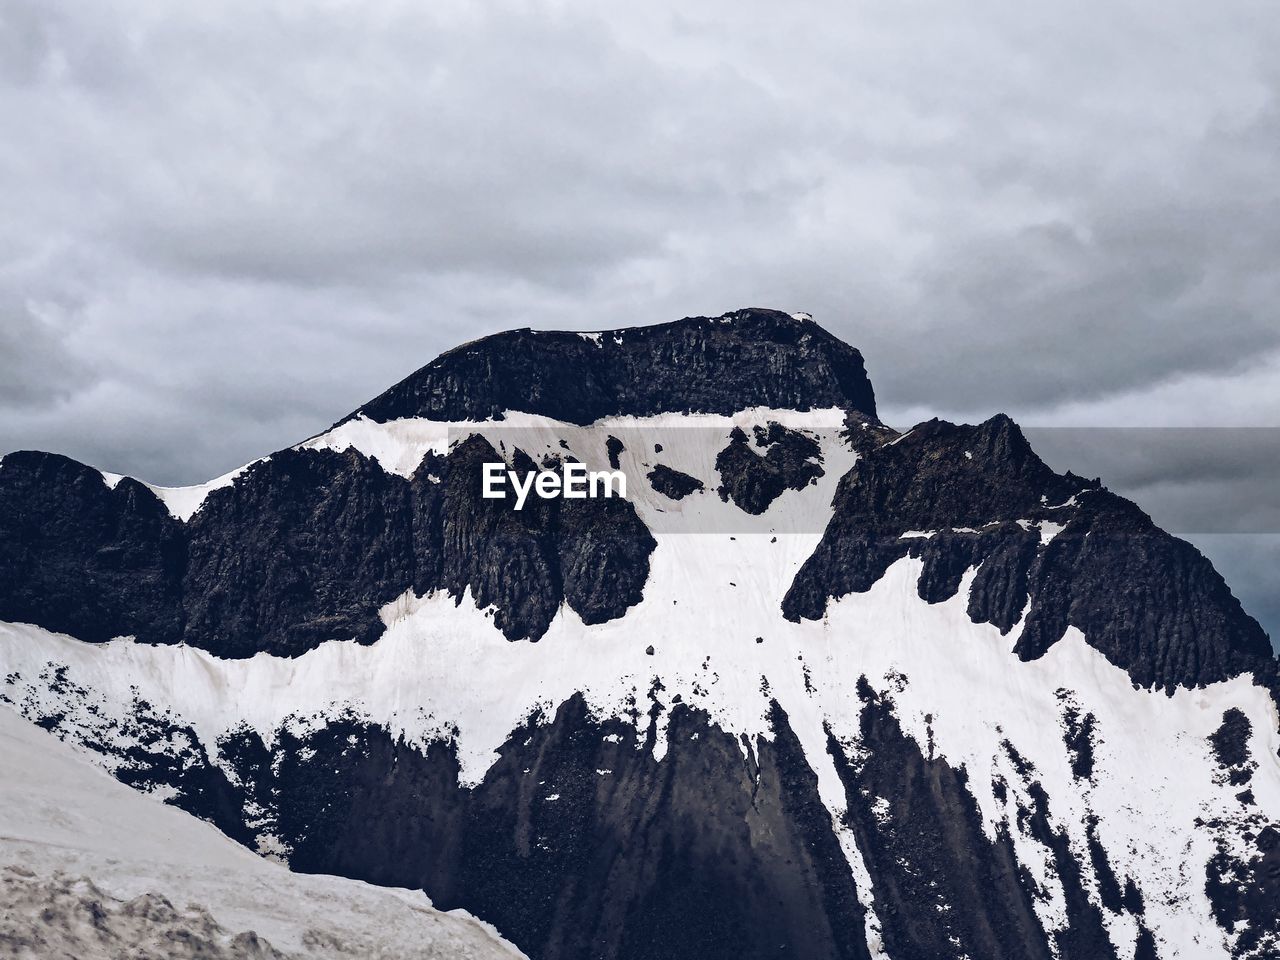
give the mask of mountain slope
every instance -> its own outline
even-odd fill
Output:
[[[1007,417],[965,427],[934,421],[900,434],[879,423],[860,357],[803,316],[747,311],[612,335],[508,333],[451,352],[330,430],[187,497],[37,453],[0,460],[0,696],[30,719],[95,750],[120,780],[152,789],[292,867],[425,890],[439,906],[470,909],[534,957],[1060,957],[1268,957],[1280,942],[1280,767],[1276,664],[1265,636],[1201,555],[1095,482],[1050,471]],[[627,500],[531,500],[525,510],[479,496],[479,465],[499,458],[521,471],[571,460],[626,473]]]
[[[114,782],[79,752],[26,723],[8,709],[0,713],[0,878],[0,940],[11,957],[79,956],[89,960],[122,956],[249,958],[435,957],[510,958],[520,955],[474,920],[433,910],[422,895],[374,888],[340,878],[298,876],[243,849],[192,817]]]

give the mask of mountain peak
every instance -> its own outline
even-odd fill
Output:
[[[514,330],[482,338],[445,353],[351,414],[380,422],[415,417],[442,420],[487,420],[516,410],[581,424],[616,415],[648,416],[663,413],[730,413],[752,406],[805,410],[837,407],[875,420],[875,396],[860,352],[822,328],[807,315],[749,307],[716,317],[690,317],[662,324],[596,332]]]

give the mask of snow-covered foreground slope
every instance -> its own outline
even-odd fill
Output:
[[[343,878],[294,874],[245,850],[207,824],[115,782],[79,751],[0,707],[0,944],[6,957],[41,958],[72,955],[87,960],[116,960],[120,957],[254,957],[467,958],[482,960],[517,957],[521,954],[471,917],[435,911],[422,893],[373,887]]]

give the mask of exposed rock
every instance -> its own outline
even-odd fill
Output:
[[[460,443],[449,456],[442,517],[444,569],[442,585],[459,599],[468,588],[478,607],[496,604],[495,623],[509,639],[538,638],[545,632],[561,602],[565,601],[588,623],[598,623],[619,616],[640,600],[648,574],[648,558],[657,544],[628,501],[615,498],[560,499],[544,500],[531,496],[521,511],[513,510],[508,500],[482,499],[480,464],[501,459],[485,438],[475,435]],[[519,453],[514,467],[519,471],[534,471],[533,461]]]
[[[1250,837],[1252,848],[1246,856],[1240,857],[1222,845],[1207,867],[1205,890],[1219,925],[1238,934],[1231,955],[1238,960],[1266,960],[1274,955],[1272,949],[1280,940],[1280,824],[1268,824]]]
[[[246,657],[263,650],[279,655],[296,655],[329,640],[373,641],[383,630],[376,611],[415,582],[415,496],[434,496],[434,484],[411,484],[354,451],[285,450],[250,467],[233,485],[213,491],[187,526],[191,546],[183,591],[187,616],[185,641],[230,657]]]
[[[620,463],[620,455],[625,451],[625,447],[622,441],[613,435],[609,435],[606,439],[606,450],[610,467],[615,470],[619,469]]]
[[[864,680],[859,686],[863,702],[861,726],[863,760],[859,762],[832,736],[827,745],[841,777],[849,806],[849,822],[872,877],[886,951],[892,957],[936,958],[970,956],[993,960],[1048,960],[1052,955],[1047,936],[1033,908],[1034,893],[1020,869],[1011,839],[1003,833],[993,843],[984,835],[977,803],[968,789],[966,772],[953,769],[943,758],[925,758],[918,744],[902,732],[889,700],[876,693]]]
[[[227,657],[249,657],[259,652],[292,657],[333,639],[372,643],[385,629],[378,610],[411,588],[420,595],[443,588],[459,599],[468,588],[479,607],[496,606],[496,623],[511,640],[540,637],[563,602],[590,624],[618,617],[641,599],[655,542],[629,502],[618,498],[546,501],[532,496],[523,510],[480,496],[480,463],[501,459],[485,440],[472,436],[444,458],[429,454],[408,481],[355,451],[287,449],[251,466],[234,484],[211,492],[199,512],[186,525],[172,518],[151,491],[127,477],[110,490],[95,470],[51,454],[6,456],[0,474],[0,618],[61,630],[95,643],[130,634],[145,642],[190,644]],[[532,471],[534,463],[521,454],[520,468]]]
[[[300,741],[283,731],[274,766],[263,769],[282,810],[276,828],[292,847],[292,865],[306,872],[336,873],[380,884],[423,888],[440,910],[461,907],[493,923],[503,935],[537,960],[594,960],[605,942],[619,958],[681,957],[734,960],[802,956],[811,960],[867,958],[861,932],[862,908],[812,773],[781,709],[773,707],[774,741],[762,741],[746,763],[741,745],[698,711],[676,703],[669,712],[669,752],[660,763],[636,739],[635,725],[620,720],[596,721],[577,694],[549,717],[537,718],[513,733],[496,764],[473,791],[457,786],[458,764],[449,746],[434,743],[425,755],[374,728],[338,722]]]
[[[1088,780],[1092,779],[1094,766],[1094,751],[1096,744],[1096,716],[1091,712],[1083,712],[1068,691],[1060,690],[1058,696],[1063,705],[1064,742],[1070,759],[1073,775],[1076,779]]]
[[[766,449],[763,455],[754,452],[745,433],[736,426],[730,435],[730,444],[716,456],[716,469],[722,479],[718,491],[722,500],[731,500],[748,514],[760,515],[786,490],[801,490],[823,475],[820,446],[811,437],[771,422],[767,431],[757,427],[755,431],[756,445]]]
[[[821,618],[830,599],[869,589],[893,562],[906,556],[921,557],[920,597],[934,603],[954,595],[966,570],[979,566],[968,600],[969,617],[1009,630],[1027,612],[1014,650],[1024,661],[1041,656],[1071,625],[1080,628],[1090,643],[1145,687],[1198,686],[1254,670],[1265,680],[1275,675],[1275,661],[1265,632],[1242,609],[1212,565],[1193,546],[1159,530],[1142,510],[1090,480],[1054,473],[1036,456],[1014,422],[1000,415],[977,426],[958,426],[934,419],[863,455],[838,485],[833,516],[815,552],[802,567],[783,601],[783,614],[792,620]]]
[[[501,417],[506,410],[518,410],[584,425],[613,414],[643,416],[669,412],[732,413],[751,406],[804,410],[837,407],[875,417],[875,399],[860,353],[812,322],[772,310],[746,309],[717,318],[690,318],[668,323],[608,332],[594,341],[575,333],[537,332],[526,329],[500,333],[451,350],[352,414],[383,422],[408,416],[444,420],[480,420]]]
[[[1227,768],[1245,766],[1250,760],[1249,738],[1252,732],[1252,727],[1247,716],[1237,708],[1231,708],[1224,713],[1221,726],[1210,738],[1215,755],[1220,765]]]
[[[647,478],[655,491],[672,500],[680,500],[696,492],[704,490],[704,484],[696,478],[662,464],[658,464],[647,474]]]
[[[57,454],[22,452],[6,455],[0,463],[0,616],[2,620],[34,623],[96,643],[118,636],[133,636],[144,642],[173,643],[182,637],[181,583],[186,547],[182,526],[148,488],[126,477],[110,489],[98,471]]]

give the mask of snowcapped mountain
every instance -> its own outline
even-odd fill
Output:
[[[233,838],[298,870],[423,890],[439,908],[465,907],[533,958],[1063,958],[1274,958],[1280,946],[1280,675],[1268,640],[1205,558],[1097,482],[1049,470],[1006,416],[973,426],[930,421],[900,434],[880,422],[860,354],[802,315],[748,311],[599,334],[508,332],[448,352],[324,433],[198,489],[160,490],[46,453],[10,453],[0,467],[0,698],[23,716],[92,751],[118,779],[209,820]],[[531,499],[523,510],[481,495],[481,465],[501,461],[522,472],[572,461],[626,475],[626,499]]]

